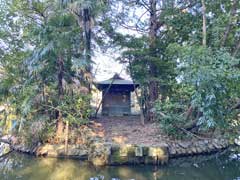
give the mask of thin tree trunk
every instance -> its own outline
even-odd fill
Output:
[[[56,135],[57,133],[57,138],[59,138],[63,137],[63,133],[64,125],[63,121],[62,114],[59,110],[57,113],[57,130]]]
[[[140,107],[140,120],[142,125],[144,126],[145,125],[145,121],[143,109],[143,105],[140,101],[140,98],[137,91],[133,76],[132,65],[131,61],[129,59],[129,64],[130,74],[133,81],[134,86],[134,90],[138,103]]]
[[[90,85],[92,81],[91,69],[91,32],[92,34],[91,25],[91,17],[90,10],[89,8],[85,8],[84,10],[83,8],[83,24],[84,28],[85,42],[85,58],[87,62],[87,66],[86,69],[87,73],[88,89],[90,93],[91,91],[91,87]]]
[[[58,97],[60,101],[63,97],[63,82],[64,68],[64,64],[62,55],[59,55],[58,58],[57,62],[58,68]],[[63,133],[64,123],[63,124],[62,113],[59,111],[57,111],[57,133],[56,131],[57,137],[61,137]]]
[[[151,109],[149,93],[149,87],[147,88],[143,88],[143,92],[144,102],[143,101],[145,110],[144,113],[145,119],[149,121],[150,119],[151,121]]]
[[[62,55],[59,55],[57,63],[58,65],[58,94],[59,98],[62,98],[63,94],[63,82],[64,68],[64,64]]]
[[[231,9],[229,21],[224,34],[223,39],[221,43],[221,47],[225,45],[227,38],[230,32],[231,31],[233,18],[236,13],[237,8],[237,4],[238,0],[234,0],[233,2],[232,9]]]
[[[205,48],[207,44],[206,40],[207,42],[207,37],[206,22],[206,9],[205,0],[201,0],[202,6],[202,20],[203,18],[202,33],[203,37],[202,42],[202,44]]]
[[[240,51],[240,40],[239,40],[233,53],[233,57],[236,57],[238,52]]]
[[[139,99],[141,98],[139,96],[136,88],[134,84],[134,90],[138,103],[140,107],[140,117],[141,125],[145,126],[143,125],[145,125],[145,120],[143,110],[142,104],[141,104]]]
[[[69,121],[66,122],[65,135],[65,153],[67,156],[68,152],[68,141],[69,127]]]
[[[18,130],[18,132],[21,132],[23,124],[23,118],[20,118],[20,122]]]

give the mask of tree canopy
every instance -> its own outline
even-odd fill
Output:
[[[69,1],[47,0],[14,0],[0,2],[0,104],[6,108],[0,117],[3,123],[12,113],[18,122],[18,130],[35,121],[39,121],[49,124],[55,124],[55,130],[58,135],[62,133],[65,121],[75,124],[87,123],[89,117],[93,114],[90,105],[94,76],[93,67],[93,56],[97,49],[101,49],[103,54],[108,49],[118,49],[120,56],[116,61],[125,64],[132,79],[140,84],[141,93],[138,98],[145,121],[159,121],[161,127],[173,136],[178,131],[184,130],[193,132],[207,130],[230,130],[239,128],[240,84],[240,2],[236,0],[221,0],[217,1],[205,0],[107,0],[73,0]]]

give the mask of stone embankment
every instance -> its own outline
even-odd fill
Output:
[[[17,151],[36,155],[36,156],[59,157],[63,157],[76,158],[89,161],[96,165],[109,165],[132,164],[153,164],[158,165],[167,163],[170,158],[174,158],[186,156],[190,156],[208,154],[221,151],[225,149],[230,146],[229,141],[222,139],[198,139],[190,141],[172,141],[156,146],[149,146],[137,144],[118,144],[106,142],[103,138],[97,135],[94,131],[87,127],[81,128],[81,140],[82,144],[70,144],[66,147],[62,144],[40,144],[34,147],[29,148],[22,143],[16,143],[11,145],[11,148]]]
[[[188,156],[201,154],[205,154],[217,152],[227,148],[229,146],[229,142],[227,140],[221,139],[205,139],[203,140],[187,141],[183,141],[168,143],[169,156],[171,157]]]
[[[122,144],[123,145],[116,144],[112,144],[104,142],[96,142],[92,143],[90,147],[86,147],[81,145],[68,145],[67,153],[64,145],[53,145],[49,144],[41,145],[31,149],[27,148],[23,145],[17,145],[13,148],[18,151],[33,154],[37,156],[58,157],[65,157],[76,158],[84,160],[88,160],[95,165],[110,165],[133,164],[149,164],[160,165],[164,164],[168,162],[169,158],[174,158],[186,156],[190,156],[204,154],[208,154],[221,151],[227,148],[229,144],[226,140],[220,139],[213,139],[211,140],[207,140],[189,141],[183,142],[183,141],[167,143],[157,147],[152,146],[152,147],[142,145]]]
[[[10,144],[6,142],[3,140],[1,141],[0,139],[0,158],[1,158],[10,153],[11,152],[11,148]]]

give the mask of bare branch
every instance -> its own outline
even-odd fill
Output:
[[[139,23],[144,15],[148,12],[150,11],[146,10],[138,19],[136,24],[136,28],[139,29],[138,23]]]
[[[123,27],[123,28],[132,30],[142,34],[146,34],[148,30],[149,29],[143,30],[142,30],[138,28],[134,27],[136,26],[130,26],[125,24],[121,24],[119,25]]]
[[[149,12],[151,11],[151,9],[149,5],[150,4],[146,4],[148,3],[143,0],[142,1],[142,3],[140,2],[143,7]]]

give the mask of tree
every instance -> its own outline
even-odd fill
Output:
[[[114,18],[106,16],[105,25],[109,35],[113,41],[123,52],[120,59],[122,63],[127,63],[133,79],[141,84],[142,90],[142,104],[146,119],[156,118],[153,113],[156,109],[155,103],[159,103],[163,105],[173,101],[176,106],[183,106],[176,114],[181,113],[183,117],[176,115],[176,117],[183,120],[182,127],[186,128],[190,130],[197,125],[204,127],[217,126],[221,124],[216,120],[220,118],[220,114],[224,114],[226,120],[236,112],[227,112],[223,110],[224,108],[230,110],[231,106],[226,104],[228,98],[235,102],[238,97],[237,93],[240,86],[236,87],[234,82],[238,81],[239,67],[236,52],[239,46],[238,41],[238,28],[239,17],[237,13],[239,10],[239,1],[222,1],[217,2],[200,0],[192,1],[156,1],[152,0],[146,1],[122,1],[112,1],[112,9],[116,11],[114,13]],[[213,92],[217,98],[218,104],[203,108],[201,104],[211,103],[207,97],[211,94],[201,94],[202,91],[206,92],[209,91]],[[224,96],[217,93],[217,91],[221,92],[216,86],[220,85],[228,90]],[[222,74],[216,70],[217,64],[222,64],[221,70],[228,73]],[[201,96],[198,106],[194,105],[195,98]],[[207,115],[210,111],[216,113],[211,118]],[[182,53],[185,51],[189,53],[183,58]],[[169,112],[165,110],[162,115],[157,115],[162,119],[164,113]],[[123,9],[121,12],[115,10],[119,7]],[[191,83],[183,78],[188,77]],[[181,48],[175,48],[177,43]],[[205,77],[199,78],[202,73]],[[126,34],[126,30],[132,32]],[[212,90],[206,90],[207,86]],[[224,122],[229,124],[228,119]],[[215,73],[217,77],[213,77]],[[189,89],[189,93],[185,92]],[[210,108],[217,108],[214,110]]]
[[[152,111],[155,101],[159,98],[163,100],[169,95],[171,83],[169,83],[174,81],[175,75],[174,70],[176,62],[173,60],[169,59],[165,48],[171,43],[178,41],[182,43],[188,39],[191,32],[189,30],[180,33],[179,24],[183,27],[186,22],[177,24],[172,24],[173,20],[171,17],[177,17],[178,15],[189,20],[192,16],[183,12],[186,9],[195,5],[195,1],[189,3],[174,1],[159,1],[151,0],[149,1],[120,1],[120,3],[114,2],[116,6],[124,6],[123,11],[116,15],[115,19],[118,19],[118,24],[113,19],[112,24],[116,24],[126,29],[136,31],[133,36],[126,35],[125,37],[118,34],[113,36],[114,42],[120,42],[116,45],[119,45],[126,49],[123,54],[122,62],[131,62],[133,79],[141,83],[142,90],[144,98],[143,105],[146,119],[152,119]]]
[[[16,106],[16,112],[19,112],[18,117],[23,121],[29,120],[33,122],[33,116],[36,119],[46,118],[47,115],[52,122],[56,119],[57,134],[60,135],[63,133],[63,121],[64,119],[73,123],[78,124],[86,121],[89,116],[89,107],[83,103],[89,100],[88,95],[79,93],[78,89],[73,93],[74,83],[79,83],[83,90],[85,86],[86,82],[82,76],[84,76],[86,65],[84,58],[84,52],[78,47],[83,46],[83,40],[79,35],[83,30],[79,28],[74,17],[69,11],[62,9],[59,3],[53,1],[35,2],[28,3],[28,1],[15,1],[8,4],[8,8],[7,12],[10,12],[17,17],[20,24],[19,32],[22,32],[21,37],[21,41],[24,46],[17,45],[15,50],[10,49],[6,56],[1,59],[1,63],[4,70],[4,74],[5,78],[1,78],[2,91],[6,91],[6,96],[12,100],[11,105],[15,102]],[[83,107],[76,108],[80,103]],[[14,21],[12,27],[17,27]],[[12,62],[16,61],[16,65]],[[74,94],[78,94],[77,98]],[[19,39],[13,36],[12,38]],[[68,87],[72,88],[70,91]]]
[[[53,1],[49,0],[37,1],[16,0],[7,2],[1,2],[0,19],[0,79],[1,103],[7,104],[12,107],[12,111],[21,122],[18,128],[34,119],[47,119],[48,123],[53,123],[58,127],[57,134],[63,134],[64,121],[73,124],[85,123],[90,113],[90,87],[92,83],[92,56],[97,48],[103,49],[112,48],[119,50],[121,54],[119,61],[127,64],[129,73],[134,81],[140,83],[141,93],[139,101],[146,120],[151,120],[159,118],[164,127],[181,128],[188,130],[231,126],[238,106],[239,92],[239,59],[240,55],[239,26],[240,19],[239,15],[240,3],[235,0],[231,1],[225,0],[218,1],[200,0],[183,1],[179,0],[160,1],[154,0],[118,0],[104,1],[95,0]]]
[[[84,49],[80,49],[84,52],[84,56],[86,64],[86,79],[89,83],[88,84],[89,93],[91,90],[92,76],[91,72],[92,68],[91,66],[92,62],[92,45],[93,37],[97,36],[93,34],[93,30],[94,26],[95,26],[94,21],[97,16],[103,12],[106,6],[107,2],[106,0],[90,0],[92,1],[86,0],[78,0],[70,1],[66,0],[68,1],[64,1],[63,6],[65,6],[69,7],[71,12],[75,16],[78,23],[80,29],[84,29],[83,30],[79,35],[83,38],[84,44],[81,48],[83,48]]]
[[[238,69],[239,59],[234,58],[231,48],[235,48],[235,43],[226,37],[236,36],[237,32],[233,28],[229,28],[229,20],[227,19],[226,24],[221,24],[223,23],[222,19],[224,14],[230,12],[231,27],[237,27],[231,23],[233,23],[232,19],[233,13],[237,7],[237,3],[234,1],[232,5],[231,2],[213,3],[201,1],[202,11],[202,48],[200,43],[197,45],[192,45],[191,41],[196,43],[196,39],[189,39],[188,44],[176,45],[181,48],[174,48],[176,44],[168,48],[173,59],[178,59],[178,64],[177,69],[179,69],[178,76],[179,83],[186,87],[190,87],[192,95],[189,95],[189,100],[187,101],[190,105],[185,112],[182,108],[179,112],[168,109],[169,105],[169,100],[166,105],[160,103],[157,106],[159,119],[163,119],[162,122],[165,127],[174,126],[167,129],[183,129],[192,130],[193,128],[206,129],[212,128],[217,129],[237,129],[238,125],[233,125],[237,118],[237,111],[233,106],[239,97],[239,82],[239,67]],[[211,15],[206,16],[206,4]],[[170,103],[177,103],[173,98]],[[210,25],[206,25],[207,18]],[[224,43],[225,45],[225,49],[221,48]],[[220,10],[222,6],[227,9]],[[225,44],[227,38],[229,44]],[[193,30],[197,33],[197,28]],[[213,37],[217,37],[217,39],[213,39]],[[182,106],[186,106],[185,102]],[[221,31],[216,33],[216,30]],[[191,122],[186,124],[189,120]]]
[[[206,21],[206,9],[205,0],[201,0],[202,6],[202,11],[203,25],[202,29],[203,33],[203,38],[202,43],[205,48],[207,44],[206,40],[207,42],[207,36]]]

